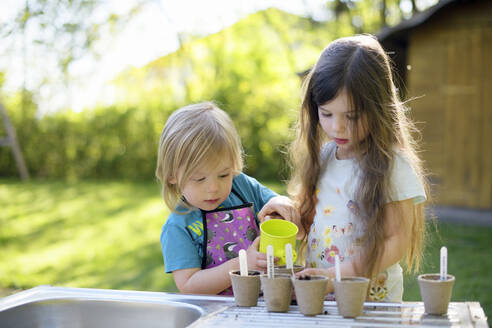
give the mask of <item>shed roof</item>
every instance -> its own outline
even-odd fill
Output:
[[[406,40],[408,36],[409,31],[415,27],[420,25],[427,21],[433,16],[445,8],[453,6],[461,3],[472,2],[469,0],[440,0],[437,4],[419,13],[414,15],[409,19],[401,21],[400,23],[392,27],[383,28],[377,36],[377,37],[380,42],[384,42],[391,39],[396,40],[400,39]]]

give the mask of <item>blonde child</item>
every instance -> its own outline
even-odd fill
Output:
[[[289,183],[289,191],[300,207],[301,223],[305,233],[306,261],[307,269],[299,274],[321,274],[334,277],[334,255],[340,256],[342,276],[366,276],[372,278],[368,296],[370,300],[387,301],[402,301],[403,283],[402,269],[399,262],[406,258],[407,269],[418,269],[424,229],[424,217],[423,204],[426,199],[426,184],[415,148],[415,143],[410,133],[414,128],[405,114],[406,108],[399,98],[394,84],[388,56],[375,38],[369,34],[337,39],[327,46],[306,79],[302,108],[300,114],[298,135],[292,146],[293,174]],[[327,293],[334,288],[330,284]]]
[[[239,249],[247,249],[248,268],[262,270],[266,269],[266,256],[258,251],[259,236],[257,210],[262,209],[258,216],[262,221],[267,215],[276,214],[290,220],[298,220],[298,215],[288,197],[278,195],[262,185],[256,180],[242,173],[243,165],[241,142],[235,128],[228,115],[211,102],[205,102],[184,107],[174,112],[167,121],[160,138],[156,174],[162,185],[162,192],[165,203],[173,211],[162,228],[161,243],[166,272],[172,272],[177,288],[184,293],[207,294],[230,293],[230,285],[229,270],[239,270],[238,255]]]

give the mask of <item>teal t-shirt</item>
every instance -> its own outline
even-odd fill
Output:
[[[202,215],[200,210],[195,210],[185,214],[171,213],[163,227],[160,238],[166,274],[180,269],[197,268],[201,267],[203,252],[202,248],[204,233],[202,219]],[[245,201],[253,203],[255,214],[255,220],[258,212],[272,197],[277,196],[276,193],[261,184],[255,179],[243,173],[233,178],[232,188],[235,192],[239,193]],[[241,205],[242,201],[235,194],[231,192],[228,198],[217,208]]]

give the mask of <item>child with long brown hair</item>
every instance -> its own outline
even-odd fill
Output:
[[[402,268],[399,263],[404,259],[408,270],[418,270],[421,254],[425,223],[423,205],[427,198],[427,185],[411,132],[416,130],[406,115],[407,108],[399,98],[394,84],[389,57],[374,36],[359,35],[336,40],[327,46],[306,79],[297,137],[290,152],[293,163],[293,171],[288,190],[300,209],[306,252],[306,269],[298,274],[320,274],[335,277],[334,264],[335,255],[340,256],[342,276],[366,276],[372,279],[368,296],[370,300],[393,301],[402,301],[403,281]],[[327,292],[333,291],[330,284]]]

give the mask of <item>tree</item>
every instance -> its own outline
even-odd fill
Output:
[[[10,20],[0,24],[0,36],[4,43],[5,50],[3,57],[17,58],[21,55],[23,70],[23,90],[29,90],[37,95],[40,87],[50,84],[66,90],[71,78],[71,68],[74,63],[85,56],[92,56],[96,61],[99,57],[98,42],[105,37],[113,36],[138,13],[141,7],[152,0],[137,0],[133,5],[118,13],[111,11],[107,1],[99,0],[25,0],[24,4],[18,8],[17,12]]]
[[[415,0],[410,0],[411,12],[405,12],[403,4],[409,1],[397,0],[332,0],[327,2],[326,8],[330,12],[335,19],[335,26],[337,35],[343,35],[357,33],[376,33],[381,29],[389,25],[394,25],[400,22],[403,18],[419,12],[419,8],[417,8]],[[426,8],[434,3],[431,1],[426,2]]]

